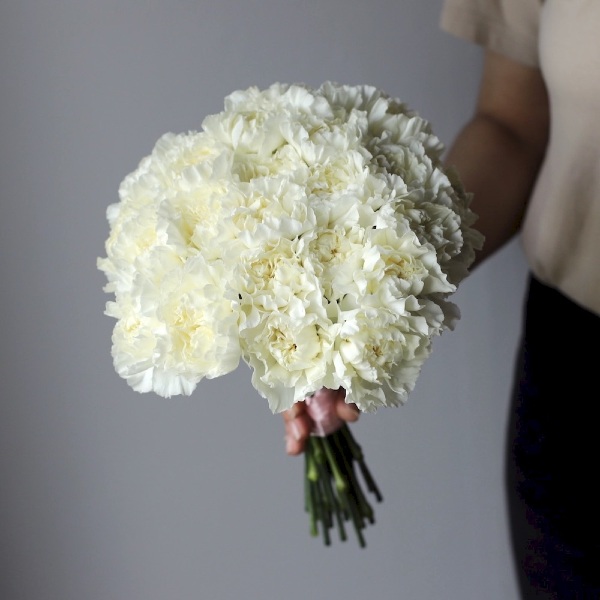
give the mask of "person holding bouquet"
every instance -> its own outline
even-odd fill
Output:
[[[520,344],[515,367],[514,388],[507,440],[507,487],[514,554],[523,598],[600,598],[600,491],[596,481],[599,453],[595,413],[597,353],[594,345],[600,337],[600,143],[600,37],[596,34],[600,16],[600,2],[587,0],[446,0],[441,15],[441,29],[482,46],[485,56],[475,111],[445,155],[445,164],[455,167],[467,191],[473,194],[472,210],[480,216],[476,226],[486,240],[473,266],[479,265],[518,235],[530,269]],[[313,424],[304,401],[283,412],[288,455],[302,454]],[[324,390],[336,404],[338,417],[354,422],[361,414],[352,404],[346,404],[343,390]]]

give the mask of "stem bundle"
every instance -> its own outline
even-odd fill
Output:
[[[366,526],[375,522],[374,512],[363,491],[355,465],[356,464],[367,490],[373,494],[378,502],[382,501],[382,496],[365,462],[361,448],[355,440],[347,424],[343,423],[339,429],[323,438],[315,435],[310,436],[305,452],[305,510],[309,514],[310,534],[317,537],[320,528],[326,547],[331,545],[330,529],[337,527],[340,541],[347,541],[345,523],[351,520],[361,548],[366,546],[363,531]]]

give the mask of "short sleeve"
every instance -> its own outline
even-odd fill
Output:
[[[539,66],[538,41],[539,20],[542,7],[542,0],[445,0],[441,15],[440,23],[442,30],[501,54],[529,66]]]

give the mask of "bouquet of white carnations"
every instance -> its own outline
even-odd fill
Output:
[[[459,310],[447,299],[467,273],[483,238],[472,226],[476,218],[456,175],[441,164],[442,145],[427,122],[399,101],[370,86],[348,86],[327,82],[316,90],[304,85],[275,84],[263,90],[254,87],[228,95],[222,112],[204,118],[200,131],[161,136],[151,153],[120,184],[119,201],[106,209],[110,228],[105,257],[97,260],[108,281],[104,291],[115,294],[105,313],[117,320],[111,341],[115,370],[134,390],[163,396],[190,395],[202,378],[214,378],[235,370],[242,358],[252,369],[252,384],[276,414],[324,388],[344,388],[347,401],[366,413],[405,402],[431,349],[433,337],[454,326]],[[326,544],[330,543],[328,529],[336,525],[345,540],[343,521],[351,520],[364,547],[361,529],[374,515],[361,490],[353,465],[357,461],[371,491],[382,499],[346,424],[337,431],[306,446],[307,505],[314,535],[320,520]]]

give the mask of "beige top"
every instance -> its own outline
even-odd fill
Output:
[[[548,151],[528,207],[521,235],[524,250],[533,273],[541,280],[558,288],[565,294],[586,308],[600,315],[600,0],[454,0],[445,0],[440,23],[444,30],[503,54],[528,65],[540,67],[548,88],[551,110],[551,130]]]

